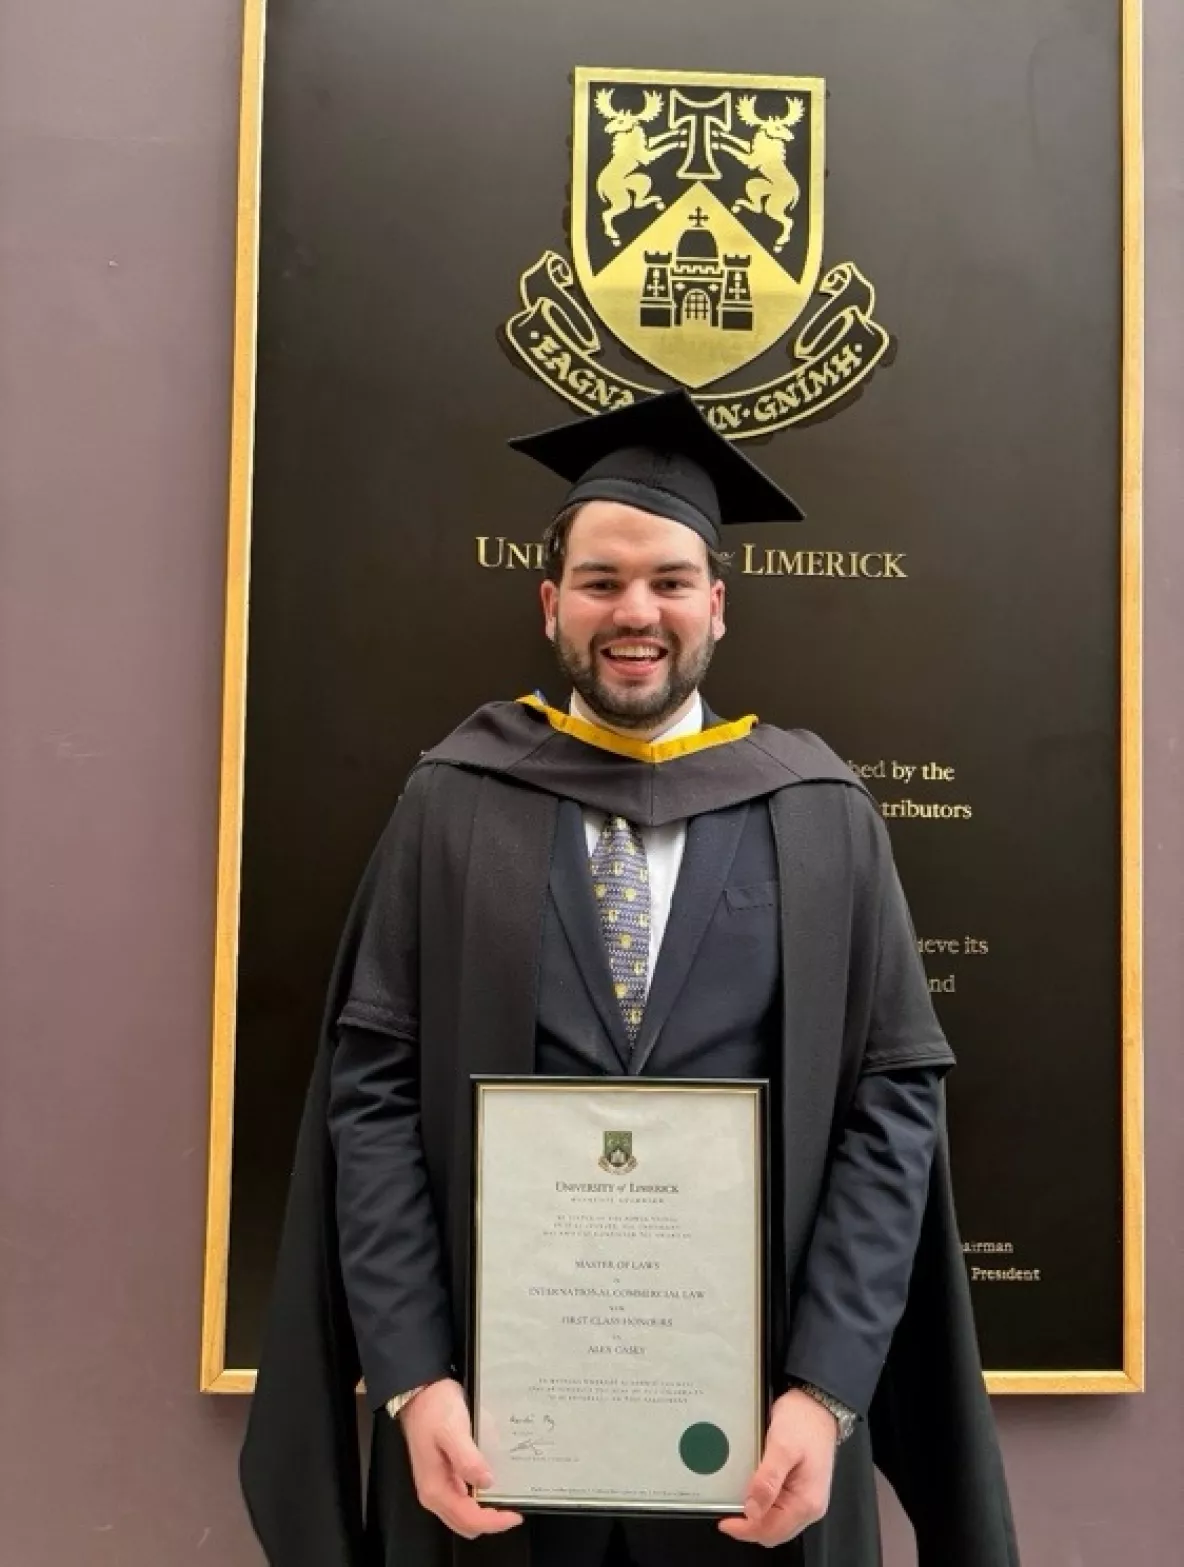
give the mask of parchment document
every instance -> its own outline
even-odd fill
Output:
[[[496,1477],[481,1499],[529,1506],[736,1512],[760,1454],[762,1438],[762,1161],[759,1087],[753,1084],[685,1085],[639,1081],[634,1085],[487,1083],[478,1085],[473,1394],[477,1440]]]

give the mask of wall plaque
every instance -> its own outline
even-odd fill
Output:
[[[799,4],[525,5],[276,4],[265,22],[263,0],[247,0],[203,1387],[234,1392],[251,1387],[298,1117],[334,945],[357,878],[414,758],[483,700],[558,688],[536,610],[540,534],[557,500],[555,485],[505,449],[506,437],[680,383],[806,507],[808,522],[755,529],[735,542],[726,637],[707,687],[715,709],[818,730],[868,782],[889,825],[936,1004],[961,1063],[949,1087],[956,1188],[985,1361],[996,1391],[1125,1392],[1143,1385],[1143,1289],[1139,848],[1141,260],[1139,27],[1136,2],[913,6]]]

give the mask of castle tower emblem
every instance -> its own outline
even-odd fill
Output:
[[[640,304],[640,326],[662,328],[698,325],[723,330],[753,330],[753,304],[749,278],[750,254],[726,254],[721,258],[718,245],[709,226],[709,215],[698,205],[690,216],[673,252],[645,251],[645,275]]]

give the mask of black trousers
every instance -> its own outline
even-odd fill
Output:
[[[603,1567],[636,1567],[629,1553],[623,1529],[619,1523],[614,1523],[603,1559]]]

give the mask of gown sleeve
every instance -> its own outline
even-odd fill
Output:
[[[905,1302],[928,1194],[930,1170],[940,1122],[943,1067],[931,1066],[869,1073],[859,1083],[834,1155],[805,1262],[801,1287],[792,1316],[785,1376],[814,1384],[862,1415],[867,1412]]]
[[[341,1270],[371,1408],[379,1409],[396,1395],[451,1374],[452,1352],[449,1299],[445,1283],[439,1230],[431,1200],[420,1135],[416,1041],[376,1031],[345,1026],[340,1030],[331,1079],[329,1127],[337,1162],[337,1216]]]
[[[905,1305],[928,1195],[943,1106],[942,1078],[955,1061],[933,1008],[913,926],[881,816],[869,799],[859,813],[868,849],[860,924],[872,935],[862,959],[867,977],[861,1069],[837,1132],[792,1315],[785,1373],[790,1377],[813,1383],[863,1415],[867,1412]]]
[[[371,1407],[379,1410],[391,1397],[450,1373],[453,1356],[451,1320],[439,1228],[431,1198],[420,1128],[419,974],[420,854],[418,779],[413,778],[380,849],[379,883],[359,939],[355,961],[338,1019],[329,1083],[328,1126],[337,1166],[336,1211],[342,1277]]]

